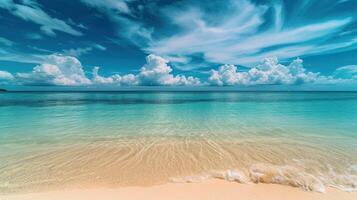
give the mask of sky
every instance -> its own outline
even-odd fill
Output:
[[[155,86],[176,88],[181,87],[198,88],[202,87],[255,89],[261,90],[278,89],[285,90],[294,89],[357,90],[357,1],[352,0],[203,0],[68,0],[0,0],[0,88],[22,89],[75,88],[91,89],[148,87]]]

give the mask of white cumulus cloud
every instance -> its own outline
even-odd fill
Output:
[[[139,80],[142,85],[199,85],[201,81],[197,78],[191,76],[187,77],[183,75],[179,75],[175,76],[172,73],[171,75],[172,69],[168,64],[168,61],[162,57],[151,54],[146,57],[146,59],[147,63],[140,69],[140,73],[138,75]]]
[[[323,76],[318,73],[308,72],[303,66],[303,60],[298,58],[296,59],[287,66],[279,63],[277,57],[272,57],[266,58],[263,62],[255,67],[251,68],[247,71],[238,71],[237,66],[233,65],[225,65],[221,66],[218,70],[210,70],[210,76],[207,81],[212,85],[217,85],[221,86],[228,85],[279,85],[289,85],[298,84],[315,83],[320,84],[333,83],[339,81],[341,81],[331,76]]]
[[[12,80],[14,78],[12,74],[6,71],[0,71],[0,80]]]
[[[30,85],[62,85],[66,86],[81,85],[86,85],[92,83],[86,76],[84,72],[83,67],[79,60],[76,58],[71,56],[53,55],[49,55],[43,63],[33,68],[32,72],[26,73],[17,73],[16,77],[21,84]]]
[[[138,85],[138,80],[136,76],[132,74],[127,74],[122,76],[118,74],[115,74],[109,77],[104,77],[100,75],[99,76],[98,70],[99,72],[99,67],[94,67],[93,70],[93,74],[92,83],[94,84],[113,85],[119,85],[117,86],[126,85]]]
[[[168,61],[159,56],[153,55],[148,55],[146,58],[147,63],[141,67],[139,73],[135,74],[115,74],[107,77],[99,75],[99,67],[94,67],[92,73],[92,77],[88,78],[81,63],[76,57],[57,54],[53,54],[44,58],[39,65],[35,66],[31,72],[23,73],[17,73],[14,78],[10,73],[0,71],[0,79],[13,79],[13,82],[17,84],[28,85],[50,85],[71,86],[94,85],[105,85],[128,86],[138,85],[147,86],[170,86],[201,85],[200,79],[191,76],[179,75],[172,75],[172,68],[168,65]]]
[[[92,76],[88,78],[81,63],[76,57],[57,54],[53,54],[46,57],[39,65],[35,66],[31,72],[25,73],[18,73],[15,75],[5,71],[0,71],[0,82],[25,85],[82,86],[86,85],[115,86],[200,86],[204,85],[225,86],[230,86],[271,85],[280,85],[325,84],[345,84],[356,83],[357,79],[357,65],[351,65],[338,68],[329,76],[307,71],[303,66],[303,60],[299,58],[293,60],[290,64],[286,65],[281,64],[276,57],[265,58],[261,63],[251,68],[243,68],[240,70],[237,66],[226,64],[221,66],[216,70],[212,69],[209,73],[207,81],[202,82],[199,78],[180,74],[175,75],[167,60],[162,57],[151,54],[146,57],[146,63],[140,68],[138,73],[134,74],[114,74],[110,76],[103,76],[99,74],[99,67],[94,67],[92,71]]]
[[[99,67],[95,67],[93,70],[93,76],[92,80],[94,84],[104,84],[127,85],[132,85],[155,86],[173,86],[196,85],[200,85],[201,83],[200,79],[190,76],[178,75],[174,76],[172,73],[172,68],[168,65],[168,61],[162,57],[150,54],[146,58],[146,64],[140,68],[140,72],[136,75],[132,74],[121,75],[117,74],[107,77],[100,76],[98,73]]]

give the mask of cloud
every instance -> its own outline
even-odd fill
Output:
[[[15,50],[17,49],[7,48],[2,48],[0,45],[0,60],[4,61],[8,61],[26,63],[38,63],[43,61],[44,57],[44,55],[32,54],[25,53],[21,51]]]
[[[0,37],[0,44],[7,46],[11,46],[10,47],[14,45],[15,43],[14,42],[2,37]]]
[[[342,78],[345,79],[352,79],[357,80],[357,65],[347,65],[349,66],[344,66],[336,69],[333,75],[336,77]]]
[[[285,20],[283,6],[279,4],[259,6],[246,0],[230,1],[230,8],[222,12],[223,9],[218,13],[208,11],[194,7],[190,7],[186,9],[180,10],[176,8],[171,9],[166,16],[171,22],[179,27],[178,31],[167,37],[162,37],[151,42],[145,49],[149,52],[163,56],[184,57],[190,57],[196,54],[202,54],[206,61],[212,63],[224,63],[250,65],[258,62],[266,57],[277,56],[282,59],[292,58],[299,56],[319,53],[320,54],[333,51],[338,48],[340,43],[350,41],[350,38],[343,41],[329,41],[329,46],[324,45],[324,40],[326,40],[337,35],[345,27],[353,21],[350,17],[325,20],[321,20],[313,23],[307,23],[296,25],[288,24]],[[269,22],[268,18],[270,9],[271,10],[273,22]],[[314,49],[321,45],[325,46],[318,53]]]
[[[104,51],[107,49],[107,48],[99,44],[94,44],[93,47],[94,48]]]
[[[153,28],[151,27],[147,28],[145,24],[145,20],[142,19],[142,13],[138,14],[138,12],[134,12],[134,10],[130,7],[130,3],[136,2],[136,0],[80,0],[88,6],[93,7],[106,14],[107,17],[114,23],[116,31],[118,36],[128,38],[130,42],[139,46],[144,45],[152,40],[152,36]],[[116,42],[118,38],[113,38],[112,41]],[[135,7],[137,8],[144,5],[142,5]],[[120,40],[122,43],[122,37]]]
[[[191,76],[179,75],[174,76],[172,73],[172,68],[168,65],[168,61],[161,57],[153,55],[148,55],[146,59],[147,63],[140,68],[140,72],[137,74],[125,74],[123,75],[117,74],[107,77],[101,76],[99,73],[99,67],[94,67],[92,73],[92,78],[88,78],[84,72],[84,68],[81,63],[76,57],[57,54],[46,56],[39,65],[35,66],[31,72],[25,73],[17,73],[12,79],[13,83],[23,85],[31,85],[72,86],[95,85],[135,86],[133,85],[152,86],[170,86],[201,85],[200,79]],[[9,80],[9,74],[3,72],[4,78],[6,76]]]
[[[146,61],[147,63],[140,69],[140,73],[138,75],[141,85],[199,85],[201,84],[199,79],[191,76],[187,77],[182,75],[179,75],[175,76],[171,74],[172,70],[173,69],[169,66],[168,65],[168,61],[161,57],[152,54],[146,57]]]
[[[63,54],[66,55],[71,56],[78,57],[84,54],[86,54],[95,49],[101,50],[102,51],[106,50],[106,47],[103,46],[98,44],[94,44],[88,47],[82,48],[75,48],[64,50],[63,49]]]
[[[0,81],[3,80],[7,80],[8,81],[13,79],[14,78],[12,74],[6,71],[0,71]]]
[[[132,74],[127,74],[123,76],[118,75],[120,74],[115,74],[109,77],[105,77],[98,75],[99,67],[94,67],[93,70],[93,75],[92,82],[93,84],[106,85],[114,85],[121,86],[123,85],[128,86],[137,85],[139,84],[138,80],[136,76]]]
[[[172,73],[172,68],[168,65],[168,61],[163,58],[159,56],[153,55],[148,55],[146,58],[146,64],[140,68],[140,72],[136,75],[132,74],[128,74],[121,76],[118,74],[113,75],[109,77],[103,77],[98,74],[99,67],[95,67],[93,71],[93,83],[100,84],[131,85],[156,86],[173,86],[196,85],[202,85],[199,79],[191,76],[187,77],[183,75],[178,75],[174,76]]]
[[[240,72],[235,65],[225,65],[221,66],[218,70],[211,70],[210,75],[208,79],[209,84],[214,85],[222,86],[229,85],[289,85],[312,84],[329,84],[342,82],[345,81],[337,77],[327,76],[320,75],[319,73],[308,72],[303,66],[303,60],[298,58],[286,66],[279,63],[276,57],[265,58],[262,63],[252,68],[247,71]]]
[[[324,85],[356,83],[357,79],[357,65],[351,65],[338,68],[332,75],[327,76],[312,72],[307,71],[303,66],[303,60],[298,58],[287,65],[280,64],[276,57],[270,57],[265,59],[259,64],[251,68],[242,68],[240,71],[237,66],[228,64],[222,65],[216,70],[211,70],[206,81],[202,82],[199,78],[191,76],[180,75],[174,75],[168,61],[162,57],[151,54],[146,57],[146,63],[142,66],[137,74],[114,74],[110,76],[103,76],[99,74],[99,67],[94,67],[92,71],[92,77],[88,78],[85,73],[84,68],[79,60],[72,56],[67,56],[58,54],[54,54],[46,57],[39,65],[35,66],[31,72],[13,75],[5,71],[0,71],[0,79],[4,82],[23,85],[78,86],[98,85],[99,86],[201,86],[205,85],[222,86],[240,86],[263,85],[300,85],[307,84]]]
[[[90,6],[97,7],[101,9],[105,9],[120,13],[130,13],[130,10],[127,4],[131,0],[80,0],[84,3],[85,3]]]
[[[91,84],[91,81],[86,77],[82,66],[79,60],[74,57],[69,56],[55,55],[51,55],[47,57],[45,62],[33,68],[32,72],[26,73],[17,73],[16,78],[19,83],[25,85],[60,85],[65,86],[86,85]]]
[[[0,7],[8,10],[12,14],[26,21],[30,21],[39,25],[42,32],[48,35],[52,36],[56,35],[55,31],[64,32],[73,35],[78,36],[82,35],[82,33],[74,29],[69,25],[65,22],[57,18],[53,18],[45,12],[39,7],[38,3],[32,0],[12,1],[14,0],[2,0],[0,3]]]
[[[307,6],[305,2],[297,2],[294,11],[289,11],[283,1],[275,1],[268,3],[258,3],[247,0],[229,0],[224,4],[219,1],[194,1],[189,3],[185,1],[175,2],[164,6],[151,3],[153,9],[146,4],[141,5],[145,10],[141,12],[131,5],[131,1],[114,1],[109,0],[103,1],[97,1],[81,0],[88,5],[94,7],[107,14],[117,27],[119,34],[138,46],[147,53],[163,56],[173,63],[175,67],[180,66],[181,69],[190,70],[204,66],[194,64],[196,55],[201,55],[204,64],[227,64],[253,66],[266,57],[276,56],[282,59],[291,59],[299,56],[314,55],[345,51],[357,48],[357,42],[354,37],[340,37],[339,34],[346,31],[349,26],[354,24],[356,20],[352,17],[347,17],[349,11],[342,15],[335,15],[323,16],[313,20],[304,15],[311,6]],[[159,21],[157,25],[148,20],[143,20],[142,15],[150,17],[152,13],[152,18]],[[316,5],[319,1],[312,1],[309,5]],[[118,2],[121,6],[116,6]]]
[[[11,83],[12,83],[13,79],[14,81],[14,76],[10,73],[6,71],[1,71],[0,69],[0,85],[5,85]]]

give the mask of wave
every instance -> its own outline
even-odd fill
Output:
[[[276,184],[286,185],[300,188],[304,190],[309,191],[324,193],[327,187],[331,187],[348,192],[357,192],[357,165],[353,165],[346,169],[345,173],[339,173],[330,168],[328,174],[316,173],[312,173],[297,167],[282,165],[283,166],[264,164],[252,165],[248,170],[243,170],[235,169],[211,171],[198,175],[179,177],[173,177],[169,180],[173,182],[184,183],[201,182],[210,179],[222,179],[227,181],[245,184],[259,183]]]

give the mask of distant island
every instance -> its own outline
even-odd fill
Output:
[[[5,89],[1,89],[0,87],[0,92],[7,92],[7,90]]]

